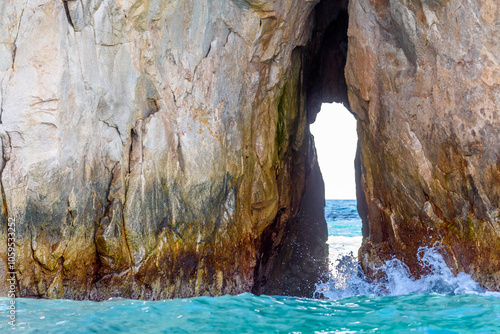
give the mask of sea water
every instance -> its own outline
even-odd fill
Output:
[[[317,291],[324,299],[312,299],[244,294],[236,296],[208,297],[155,301],[112,299],[99,303],[84,301],[16,299],[16,327],[11,327],[8,323],[9,299],[0,298],[0,333],[223,333],[417,333],[500,333],[500,294],[485,291],[466,274],[453,275],[444,263],[438,243],[432,248],[421,248],[418,255],[421,263],[431,270],[430,275],[417,279],[412,279],[405,265],[397,260],[391,260],[380,268],[386,275],[386,279],[378,284],[369,283],[364,279],[357,263],[356,253],[361,241],[361,222],[357,214],[355,201],[327,201],[325,211],[329,231],[330,267],[330,281],[317,285]]]

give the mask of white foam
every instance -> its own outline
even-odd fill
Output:
[[[329,236],[327,243],[328,243],[329,247],[329,264],[330,276],[336,277],[340,275],[337,269],[337,264],[344,256],[349,255],[357,259],[357,252],[361,245],[362,240],[361,236],[352,237],[338,236]]]
[[[443,249],[440,244],[435,244],[433,248],[425,247],[420,247],[417,256],[422,267],[429,269],[430,273],[418,279],[411,277],[408,267],[398,259],[392,259],[376,270],[383,272],[384,279],[374,283],[369,283],[365,278],[359,266],[356,254],[361,242],[360,237],[329,237],[331,267],[330,278],[326,283],[318,284],[317,292],[330,299],[339,299],[359,295],[393,296],[410,294],[435,293],[452,295],[457,294],[473,294],[500,297],[500,293],[485,291],[468,274],[460,273],[455,277],[449,269],[440,253]],[[346,246],[343,250],[342,245]],[[356,248],[354,252],[352,247]]]

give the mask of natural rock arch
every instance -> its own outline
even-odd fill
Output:
[[[0,109],[2,226],[16,220],[16,263],[18,295],[100,300],[114,296],[153,299],[245,292],[311,295],[316,281],[326,269],[326,228],[322,214],[322,183],[308,126],[324,101],[345,102],[358,118],[359,149],[356,161],[359,210],[363,221],[364,244],[360,253],[361,264],[368,275],[383,261],[397,255],[416,275],[423,273],[414,256],[419,248],[440,240],[445,261],[455,271],[467,271],[485,287],[499,289],[500,271],[498,232],[500,200],[498,90],[499,81],[498,6],[490,1],[472,1],[465,4],[446,1],[320,1],[285,0],[161,1],[89,1],[15,0],[2,4],[0,35]],[[0,248],[0,276],[9,271],[7,248]],[[7,245],[6,228],[2,229],[0,244]],[[0,293],[6,295],[5,285],[0,285]]]
[[[256,293],[311,296],[315,289],[315,284],[326,276],[326,266],[327,252],[326,245],[327,233],[324,218],[324,186],[314,147],[308,156],[310,167],[299,172],[305,172],[307,178],[304,196],[298,216],[280,223],[274,223],[263,233],[261,257],[255,273],[255,284],[252,291]],[[348,106],[347,89],[344,73],[347,54],[347,31],[348,25],[347,2],[321,1],[315,8],[311,16],[314,28],[307,46],[295,50],[297,56],[294,60],[300,64],[302,72],[299,95],[304,97],[308,123],[314,122],[323,102],[338,102]],[[273,235],[283,238],[279,243]]]

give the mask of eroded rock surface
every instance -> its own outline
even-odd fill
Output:
[[[54,0],[9,0],[0,2],[0,184],[2,232],[0,243],[6,245],[7,219],[16,221],[17,249],[16,267],[18,295],[100,300],[113,296],[154,299],[244,292],[310,295],[326,264],[326,228],[322,214],[323,188],[312,137],[307,129],[323,101],[345,102],[357,116],[360,143],[357,158],[358,200],[365,240],[359,255],[365,272],[376,278],[374,268],[393,256],[401,258],[417,276],[425,271],[416,264],[417,247],[440,244],[447,263],[455,272],[466,271],[487,288],[500,290],[500,77],[499,8],[494,0],[468,1],[351,0],[346,14],[347,1],[261,0],[182,1]],[[0,247],[0,275],[7,274],[7,248]],[[0,294],[7,294],[6,285],[0,285]],[[349,19],[348,42],[344,29]]]
[[[16,262],[18,295],[100,300],[113,296],[154,299],[251,291],[258,276],[260,293],[274,280],[273,291],[279,293],[283,278],[292,286],[300,286],[295,293],[309,296],[312,284],[295,284],[302,279],[313,283],[325,268],[326,228],[322,215],[322,184],[308,127],[304,79],[305,48],[313,34],[315,1],[291,0],[223,0],[219,1],[109,0],[9,0],[0,2],[0,89],[2,158],[1,167],[2,227],[8,218],[16,220],[17,248]],[[299,251],[293,249],[298,233],[309,233],[307,202],[318,210],[308,241],[313,249],[302,242]],[[277,261],[293,258],[294,270],[275,271]],[[312,197],[303,201],[309,175],[314,175],[317,188],[308,190]],[[0,274],[7,272],[5,247],[1,247]],[[6,244],[4,227],[1,244]],[[267,248],[272,256],[263,253]]]
[[[440,243],[447,263],[455,272],[465,271],[487,288],[500,290],[500,66],[500,15],[497,2],[492,0],[460,1],[352,0],[349,4],[349,45],[346,76],[352,110],[357,114],[360,145],[360,157],[358,202],[364,221],[364,240],[360,255],[363,268],[373,275],[374,268],[393,256],[401,258],[417,276],[424,271],[415,264],[418,247]]]

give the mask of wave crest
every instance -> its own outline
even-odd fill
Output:
[[[327,282],[318,284],[316,289],[317,295],[334,300],[360,295],[391,296],[433,293],[448,295],[469,294],[500,297],[500,293],[483,290],[468,274],[460,273],[455,276],[448,267],[439,251],[442,250],[442,246],[437,242],[433,247],[419,247],[417,255],[418,260],[421,266],[428,269],[430,273],[417,279],[412,277],[408,267],[398,259],[389,260],[375,270],[383,272],[383,279],[376,282],[369,282],[364,275],[356,257],[352,251],[346,254],[340,254],[333,261]]]

